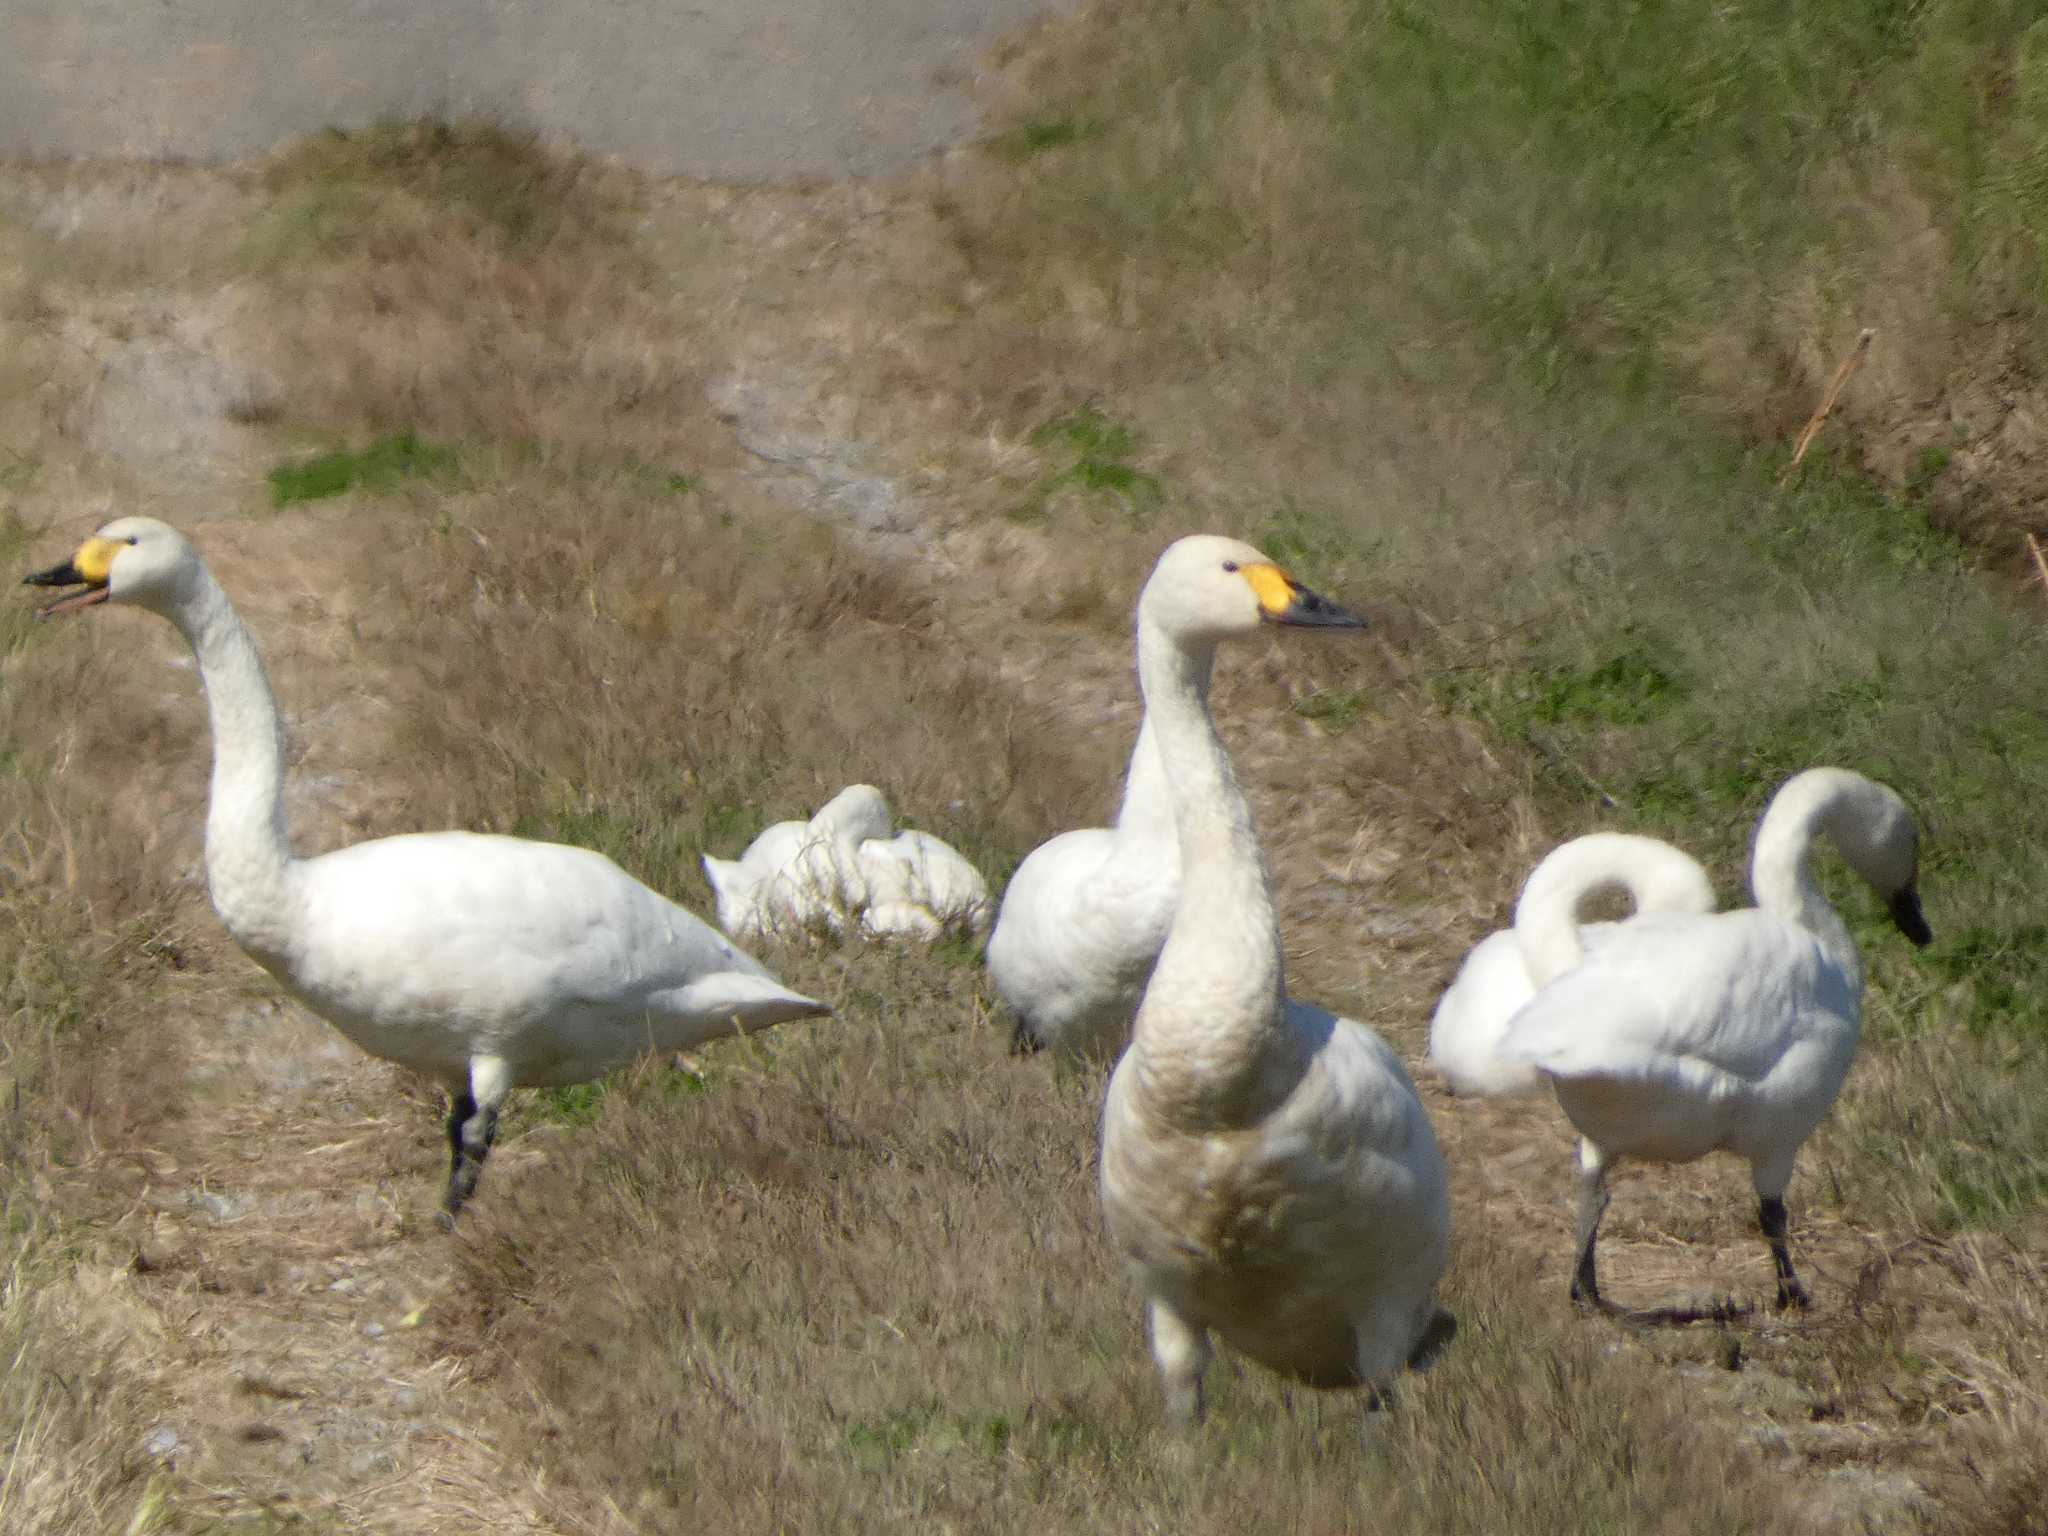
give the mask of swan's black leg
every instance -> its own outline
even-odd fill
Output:
[[[1458,1326],[1454,1315],[1444,1308],[1437,1308],[1411,1351],[1407,1361],[1408,1368],[1419,1372],[1427,1369],[1441,1351],[1456,1335]]]
[[[451,1230],[463,1203],[474,1193],[485,1159],[496,1136],[499,1114],[497,1106],[493,1105],[480,1109],[470,1091],[466,1088],[454,1096],[446,1128],[451,1150],[451,1167],[443,1204],[442,1225]]]
[[[450,1175],[451,1185],[460,1167],[462,1152],[462,1132],[464,1123],[477,1112],[475,1101],[468,1089],[464,1088],[452,1096],[445,1129],[451,1152],[451,1164]]]
[[[1608,1204],[1609,1194],[1604,1182],[1605,1162],[1595,1162],[1589,1167],[1582,1153],[1579,1181],[1577,1234],[1578,1256],[1570,1291],[1571,1300],[1581,1308],[1598,1309],[1603,1305],[1596,1278],[1595,1251],[1598,1226]]]
[[[1781,1196],[1762,1196],[1759,1203],[1760,1226],[1772,1252],[1778,1284],[1777,1304],[1780,1309],[1803,1308],[1808,1305],[1808,1296],[1792,1265],[1786,1238],[1787,1216]]]

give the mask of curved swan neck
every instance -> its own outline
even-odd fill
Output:
[[[279,713],[253,641],[219,584],[201,567],[184,601],[168,613],[195,653],[207,697],[213,748],[213,766],[205,842],[209,891],[216,910],[235,939],[262,959],[283,949],[286,886],[293,859],[285,829],[282,797],[284,760]]]
[[[1531,982],[1540,989],[1578,965],[1584,957],[1582,926],[1592,898],[1611,891],[1626,894],[1636,914],[1662,911],[1704,913],[1712,911],[1715,899],[1710,879],[1694,859],[1669,844],[1636,834],[1600,832],[1578,837],[1552,850],[1536,867],[1525,884],[1515,910],[1514,929]]]
[[[1533,879],[1515,908],[1514,931],[1532,984],[1539,990],[1578,965],[1585,955],[1579,930],[1580,914],[1585,903],[1595,894],[1618,883],[1610,878],[1566,887],[1556,883],[1540,888]]]
[[[1173,802],[1181,859],[1181,888],[1171,929],[1136,1017],[1132,1052],[1137,1092],[1153,1114],[1188,1129],[1218,1129],[1255,1122],[1284,1094],[1299,1072],[1297,1043],[1283,1025],[1284,977],[1277,928],[1250,813],[1207,707],[1214,645],[1180,641],[1146,618],[1141,608],[1138,637],[1139,673],[1158,756]]]
[[[1751,891],[1759,909],[1804,928],[1815,935],[1834,958],[1860,980],[1861,960],[1848,930],[1811,873],[1810,852],[1816,834],[1839,808],[1841,789],[1825,777],[1804,776],[1779,792],[1767,809],[1757,831],[1751,866]]]

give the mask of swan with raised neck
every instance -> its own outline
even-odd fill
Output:
[[[1106,1225],[1146,1304],[1150,1339],[1172,1418],[1198,1419],[1212,1332],[1265,1366],[1316,1386],[1378,1384],[1433,1352],[1455,1328],[1433,1299],[1449,1247],[1445,1167],[1426,1116],[1399,1059],[1365,1026],[1286,998],[1280,940],[1250,812],[1208,709],[1207,686],[1217,645],[1272,624],[1359,628],[1363,621],[1307,591],[1250,545],[1203,535],[1174,543],[1161,557],[1138,602],[1138,655],[1148,719],[1173,800],[1182,874],[1171,926],[1138,1008],[1131,1044],[1114,1071],[1105,1101],[1101,1185]]]
[[[1696,860],[1664,841],[1632,834],[1598,832],[1564,842],[1540,860],[1526,880],[1516,906],[1512,928],[1495,931],[1472,948],[1440,1000],[1430,1023],[1429,1060],[1455,1094],[1478,1096],[1504,1095],[1540,1088],[1543,1079],[1529,1063],[1504,1060],[1499,1052],[1514,1014],[1544,986],[1582,961],[1586,946],[1606,941],[1617,924],[1586,922],[1586,911],[1595,897],[1614,891],[1629,897],[1635,915],[1657,912],[1711,913],[1716,903],[1711,881]]]
[[[308,859],[295,856],[286,833],[281,719],[255,645],[228,599],[189,542],[155,519],[130,517],[104,525],[66,562],[26,578],[33,585],[82,588],[43,609],[45,617],[109,603],[142,607],[173,622],[195,654],[208,704],[214,751],[204,850],[210,898],[232,938],[290,992],[368,1051],[438,1077],[449,1086],[451,1166],[443,1213],[450,1222],[474,1188],[511,1087],[584,1081],[638,1056],[831,1010],[777,982],[759,963],[594,850],[457,831],[373,839]]]
[[[1783,784],[1759,823],[1750,870],[1754,907],[1704,916],[1667,914],[1636,918],[1538,993],[1512,1019],[1500,1055],[1541,1072],[1580,1134],[1578,1256],[1570,1293],[1583,1306],[1602,1306],[1594,1257],[1608,1168],[1620,1157],[1682,1163],[1722,1149],[1747,1159],[1776,1273],[1778,1306],[1804,1306],[1807,1296],[1790,1260],[1783,1200],[1799,1148],[1833,1105],[1859,1045],[1864,972],[1856,945],[1811,872],[1815,838],[1826,834],[1852,869],[1882,896],[1896,925],[1916,945],[1932,939],[1916,892],[1917,833],[1911,811],[1893,790],[1851,770],[1828,767],[1804,771]]]

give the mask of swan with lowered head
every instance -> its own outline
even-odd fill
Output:
[[[1370,1029],[1285,996],[1280,940],[1251,816],[1209,712],[1206,687],[1216,646],[1269,623],[1360,628],[1363,621],[1303,589],[1255,549],[1236,541],[1202,535],[1177,541],[1162,555],[1139,599],[1137,621],[1140,682],[1176,816],[1183,876],[1168,934],[1136,1012],[1132,1041],[1112,1074],[1105,1102],[1100,1182],[1106,1225],[1146,1304],[1151,1345],[1174,1419],[1198,1420],[1211,1331],[1266,1367],[1316,1386],[1377,1385],[1430,1354],[1456,1327],[1433,1301],[1449,1245],[1446,1171],[1428,1118],[1399,1059]]]
[[[1716,903],[1710,879],[1695,859],[1660,839],[1606,832],[1584,835],[1554,848],[1530,873],[1518,901],[1513,926],[1490,934],[1470,951],[1433,1013],[1428,1058],[1455,1094],[1486,1096],[1516,1093],[1541,1087],[1541,1076],[1529,1062],[1503,1060],[1499,1050],[1512,1017],[1539,989],[1580,962],[1586,949],[1606,941],[1621,926],[1613,922],[1582,924],[1582,910],[1591,899],[1610,890],[1626,892],[1638,914],[1656,912],[1709,913]]]
[[[1125,791],[1114,827],[1072,829],[1039,846],[1020,864],[1005,891],[986,954],[991,980],[1018,1017],[1012,1046],[1019,1051],[1046,1049],[1108,1061],[1124,1048],[1139,998],[1170,926],[1179,889],[1180,853],[1170,793],[1148,716],[1142,722],[1128,768]]]
[[[1854,940],[1810,873],[1810,852],[1816,836],[1825,832],[1856,873],[1884,897],[1896,926],[1917,946],[1931,940],[1916,892],[1917,833],[1911,811],[1894,791],[1857,773],[1826,766],[1801,772],[1780,788],[1759,824],[1752,857],[1754,907],[1707,915],[1656,914],[1634,918],[1539,993],[1512,1020],[1499,1054],[1541,1072],[1580,1135],[1578,1257],[1570,1295],[1585,1306],[1601,1306],[1594,1257],[1598,1224],[1607,1202],[1605,1173],[1618,1157],[1681,1163],[1724,1149],[1750,1162],[1763,1234],[1773,1255],[1780,1308],[1807,1304],[1787,1248],[1784,1196],[1799,1148],[1829,1110],[1845,1079],[1859,1042],[1863,968]]]
[[[42,610],[46,617],[104,603],[133,604],[170,620],[194,650],[207,698],[214,746],[204,859],[212,903],[236,943],[297,998],[368,1052],[438,1077],[450,1090],[451,1168],[443,1208],[449,1222],[474,1190],[510,1088],[583,1082],[652,1049],[671,1049],[831,1010],[793,991],[706,925],[590,849],[455,831],[384,837],[306,859],[293,854],[285,831],[280,717],[253,640],[193,546],[172,528],[151,518],[129,517],[104,525],[68,562],[26,578],[31,584],[83,588]]]
[[[853,922],[870,938],[902,935],[930,941],[949,930],[975,932],[986,926],[990,906],[985,881],[966,858],[933,834],[911,829],[896,834],[884,795],[873,786],[858,783],[843,790],[807,822],[787,821],[770,825],[737,860],[702,859],[706,875],[714,891],[721,926],[738,939],[825,928],[837,933]]]

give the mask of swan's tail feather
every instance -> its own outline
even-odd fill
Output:
[[[653,1008],[684,1025],[672,1043],[681,1046],[761,1029],[801,1018],[832,1015],[832,1006],[784,987],[769,976],[727,971],[700,979],[656,997]]]

